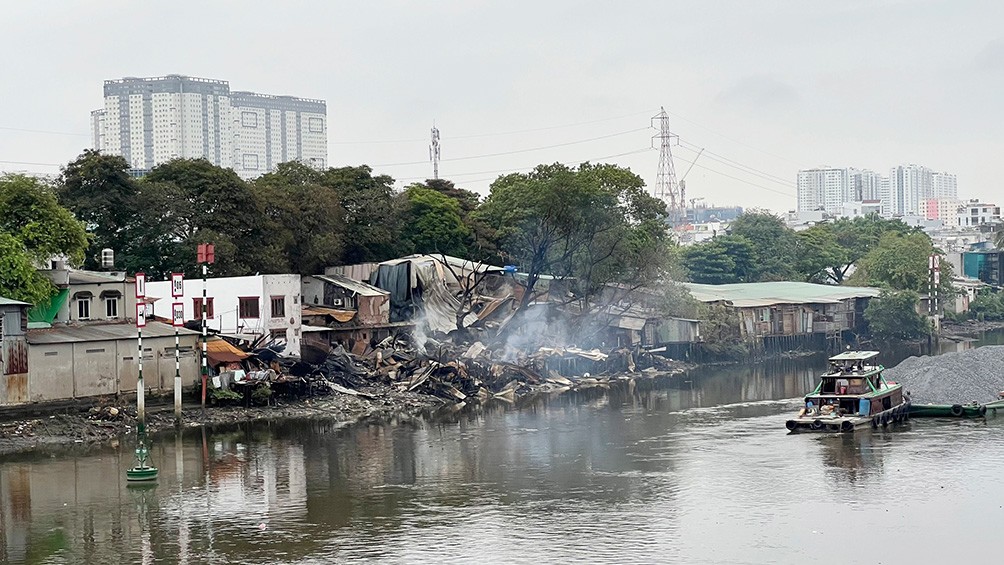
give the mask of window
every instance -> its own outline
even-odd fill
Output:
[[[308,131],[312,133],[324,133],[324,122],[322,118],[316,117],[308,117]]]
[[[118,318],[118,298],[114,297],[105,298],[106,318]]]
[[[83,291],[75,294],[74,297],[77,307],[77,318],[80,320],[88,320],[91,318],[90,311],[90,305],[93,295],[89,292]]]
[[[244,170],[258,170],[259,164],[258,154],[243,153],[242,163]]]
[[[194,312],[195,319],[201,320],[203,311],[202,306],[202,298],[194,298],[193,300]],[[214,318],[214,299],[209,296],[206,300],[207,307],[206,310],[206,318]]]
[[[270,300],[271,304],[271,318],[285,318],[285,296],[272,296]]]
[[[239,318],[259,318],[259,297],[239,297]]]

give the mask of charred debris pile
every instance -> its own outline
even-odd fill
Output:
[[[555,393],[578,389],[609,386],[610,381],[638,378],[652,378],[672,376],[685,370],[687,364],[639,349],[620,348],[605,352],[593,349],[539,347],[535,351],[514,353],[510,346],[489,347],[480,342],[457,344],[429,339],[419,346],[411,336],[391,336],[360,354],[354,354],[337,345],[331,347],[313,363],[281,355],[274,346],[251,351],[241,364],[244,369],[231,368],[220,372],[209,385],[214,389],[230,391],[216,394],[232,399],[232,403],[263,404],[275,398],[301,398],[336,393],[369,398],[395,392],[434,396],[448,402],[476,402],[494,398],[513,400],[527,394],[541,392]]]

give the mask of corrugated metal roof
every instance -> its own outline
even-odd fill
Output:
[[[10,305],[17,306],[31,306],[31,304],[0,296],[0,306],[6,306]]]
[[[132,339],[137,339],[137,329],[133,323],[120,323],[118,324],[100,324],[73,326],[65,326],[61,325],[45,329],[32,329],[28,331],[27,339],[30,344],[43,344]],[[175,330],[173,326],[158,322],[150,322],[143,329],[143,336],[148,338],[159,337],[173,337]],[[199,333],[185,328],[178,328],[179,335],[199,335]]]
[[[69,284],[95,284],[121,282],[126,281],[126,275],[122,272],[101,272],[81,270],[71,270],[69,273]]]
[[[389,296],[389,292],[362,282],[358,281],[339,275],[312,275],[313,278],[336,285],[363,296]]]
[[[828,285],[790,281],[742,283],[715,285],[692,283],[682,283],[699,302],[729,302],[736,307],[759,307],[780,304],[833,304],[846,299],[879,296],[880,290],[875,288]]]

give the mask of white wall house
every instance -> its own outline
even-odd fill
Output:
[[[269,335],[277,339],[284,339],[287,345],[286,352],[298,356],[300,352],[302,322],[301,317],[301,275],[276,274],[237,277],[211,278],[207,280],[207,327],[225,334]],[[202,278],[184,280],[184,296],[176,301],[183,303],[186,321],[202,320]],[[147,282],[147,296],[159,298],[154,305],[154,315],[165,318],[171,318],[171,305],[176,300],[171,297],[170,281]]]
[[[957,219],[959,227],[973,227],[984,225],[996,224],[1002,221],[1000,206],[972,200],[962,205],[959,210]]]

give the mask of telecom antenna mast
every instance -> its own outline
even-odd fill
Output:
[[[678,135],[672,133],[669,128],[669,116],[662,106],[659,113],[651,119],[652,126],[658,128],[659,132],[652,138],[654,148],[655,140],[659,140],[660,152],[660,157],[654,196],[664,201],[667,205],[670,219],[674,224],[680,221],[685,205],[679,190],[671,149],[673,141],[679,139]]]
[[[438,129],[433,125],[431,132],[430,160],[433,164],[433,178],[439,180],[438,168],[440,159],[440,134]]]

